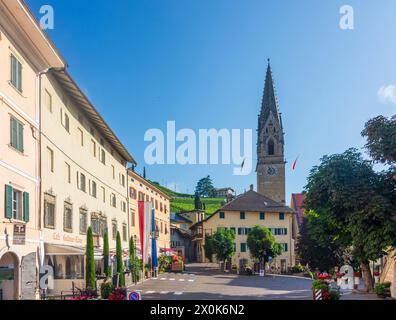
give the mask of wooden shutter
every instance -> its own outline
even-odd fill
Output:
[[[16,61],[17,73],[17,89],[20,91],[22,91],[22,66],[20,62],[18,61]]]
[[[14,218],[13,217],[12,208],[13,188],[11,186],[7,185],[5,187],[5,218],[10,219]]]
[[[25,192],[23,194],[23,219],[25,222],[29,222],[29,193]]]
[[[18,150],[22,152],[24,152],[24,147],[23,134],[24,128],[22,124],[18,122],[17,121],[18,131]]]

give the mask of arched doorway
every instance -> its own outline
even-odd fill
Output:
[[[0,259],[0,288],[2,292],[2,297],[0,297],[4,300],[17,300],[19,297],[19,290],[18,286],[19,280],[19,262],[18,258],[15,254],[11,252],[6,252]]]

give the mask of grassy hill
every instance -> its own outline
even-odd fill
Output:
[[[189,211],[194,210],[194,197],[193,195],[178,193],[160,185],[158,182],[150,182],[153,184],[163,192],[173,199],[171,199],[171,212],[176,212]],[[224,200],[223,198],[201,198],[201,202],[205,204],[206,212],[208,215],[212,214],[219,209],[220,209]]]

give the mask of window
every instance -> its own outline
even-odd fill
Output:
[[[112,171],[112,175],[114,181],[115,178],[115,169],[114,165],[111,165]]]
[[[160,204],[160,212],[163,212],[163,205],[161,201]]]
[[[126,212],[126,202],[121,200],[121,207],[123,212]]]
[[[54,154],[53,150],[48,147],[47,148],[47,161],[48,169],[50,172],[54,172]]]
[[[22,65],[18,60],[12,53],[11,56],[11,84],[20,92],[22,92]]]
[[[165,223],[165,235],[169,234],[168,233],[168,225],[169,224]]]
[[[124,174],[120,174],[120,183],[124,188],[125,184],[125,175]]]
[[[122,233],[123,241],[127,241],[127,226],[124,222],[122,226]]]
[[[112,239],[115,240],[116,240],[117,232],[117,222],[118,221],[114,220],[112,222]]]
[[[97,186],[95,181],[92,181],[91,190],[91,196],[95,198],[97,197]]]
[[[106,201],[106,192],[104,187],[101,187],[102,191],[102,197],[104,204]]]
[[[130,187],[130,198],[134,199],[135,201],[137,197],[136,190],[136,189],[132,187]]]
[[[274,155],[275,151],[274,149],[275,149],[274,141],[271,138],[268,143],[268,155]]]
[[[78,139],[81,146],[84,146],[84,134],[82,130],[83,129],[78,128]]]
[[[10,121],[10,146],[19,151],[23,153],[24,152],[24,148],[23,133],[24,128],[23,124],[11,116]]]
[[[155,210],[158,210],[158,200],[155,200]]]
[[[264,212],[260,212],[260,220],[265,220],[265,213]]]
[[[245,220],[245,212],[240,212],[240,220]]]
[[[91,152],[94,158],[95,157],[96,159],[96,143],[92,138],[91,141]]]
[[[82,208],[80,208],[79,219],[80,224],[79,226],[80,234],[85,234],[87,229],[87,219],[88,213],[86,209]]]
[[[112,205],[115,209],[116,207],[116,195],[113,193],[112,192],[110,200],[111,204],[111,207]]]
[[[5,185],[5,218],[19,220],[27,222],[29,221],[29,193],[20,191],[15,189],[9,185]]]
[[[288,244],[287,243],[283,243],[282,245],[283,249],[283,252],[288,252]]]
[[[50,93],[46,90],[45,91],[45,103],[46,107],[51,113],[53,112],[52,105],[52,97]]]
[[[12,218],[16,220],[23,220],[22,205],[22,192],[17,190],[13,189],[12,196]]]
[[[105,165],[106,163],[106,157],[105,150],[103,149],[101,149],[101,154],[100,159],[101,163]]]
[[[251,229],[249,228],[238,228],[238,235],[248,235],[248,233],[249,233]]]
[[[79,189],[84,192],[86,192],[86,176],[82,173],[80,173]]]
[[[285,214],[283,213],[279,213],[279,220],[285,220]]]
[[[101,222],[100,218],[96,215],[92,215],[91,218],[91,225],[93,234],[99,236],[97,235],[101,235],[101,230],[102,230],[101,226]]]
[[[240,246],[240,252],[244,253],[245,252],[247,251],[247,247],[246,243],[241,243]]]
[[[69,164],[65,162],[65,176],[66,182],[70,184],[71,182],[71,168]]]
[[[225,219],[225,213],[224,212],[220,212],[219,215],[220,219]]]
[[[230,231],[235,234],[236,234],[236,228],[232,227],[231,226]]]
[[[51,229],[55,228],[55,206],[56,198],[53,196],[45,193],[44,198],[44,227],[47,228],[51,228]]]
[[[131,213],[131,221],[132,227],[135,227],[135,224],[136,214],[134,210],[132,210]]]
[[[67,132],[70,132],[70,122],[69,117],[65,112],[64,117],[64,121],[63,125]]]
[[[161,221],[160,226],[160,232],[163,233],[163,221]]]
[[[71,233],[72,231],[72,206],[70,203],[66,202],[64,204],[64,231],[67,232]]]

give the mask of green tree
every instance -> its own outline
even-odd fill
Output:
[[[366,147],[369,153],[374,160],[378,162],[390,164],[395,164],[396,160],[396,115],[395,115],[389,119],[383,116],[379,116],[367,122],[363,131],[362,136],[367,138],[367,142]]]
[[[251,256],[255,259],[260,262],[261,268],[265,270],[265,264],[269,261],[269,257],[274,258],[282,253],[282,246],[276,242],[275,238],[269,229],[261,226],[256,226],[251,229],[248,235],[247,242]]]
[[[211,262],[213,262],[213,255],[215,254],[214,247],[213,235],[207,235],[205,238],[204,249],[205,253],[205,257]]]
[[[107,229],[104,233],[103,238],[103,248],[104,266],[104,272],[107,278],[111,277],[112,273],[111,271],[111,267],[109,264],[109,242]]]
[[[94,252],[93,236],[92,229],[90,226],[87,231],[86,255],[86,285],[87,289],[95,289],[96,287],[96,273],[95,269]]]
[[[387,196],[388,189],[384,191],[382,175],[377,173],[373,170],[371,162],[364,160],[359,152],[355,149],[349,149],[345,153],[322,157],[320,165],[315,167],[311,170],[306,188],[307,196],[304,203],[307,210],[312,210],[316,213],[313,222],[316,226],[316,230],[313,230],[313,237],[323,246],[328,245],[329,241],[333,242],[342,247],[351,247],[353,251],[353,256],[360,264],[363,274],[366,291],[371,292],[373,288],[373,281],[370,269],[369,261],[376,260],[384,255],[384,250],[395,242],[396,236],[396,224],[389,221],[395,207]]]
[[[136,255],[135,246],[135,244],[132,236],[129,243],[130,261],[130,269],[132,277],[132,280],[135,284],[138,280],[139,282],[139,275],[140,271],[139,266],[140,264]]]
[[[222,228],[217,231],[217,232],[213,234],[209,241],[212,251],[216,256],[216,257],[219,262],[228,262],[235,253],[235,233],[228,229]]]
[[[195,210],[199,210],[202,209],[202,203],[199,195],[197,191],[195,194],[194,203]]]
[[[202,179],[198,181],[195,192],[201,197],[214,197],[215,191],[212,180],[210,176],[205,177],[207,178],[202,178]]]
[[[342,259],[343,250],[333,241],[329,240],[326,245],[320,245],[312,235],[312,229],[317,228],[317,221],[315,216],[312,223],[309,218],[312,214],[307,212],[307,217],[304,218],[301,226],[297,243],[296,250],[301,261],[301,264],[306,265],[308,264],[311,269],[318,269],[322,272],[328,271],[343,262]]]
[[[121,241],[121,237],[119,232],[117,232],[116,241],[116,256],[117,272],[119,276],[119,285],[120,287],[124,287],[125,285],[125,280],[124,265],[122,257],[123,257],[123,253]]]

